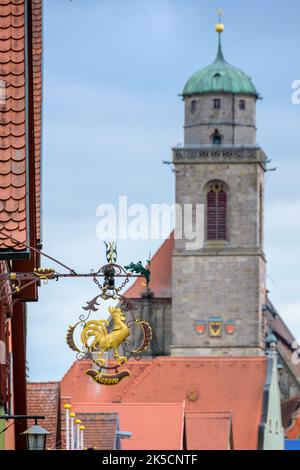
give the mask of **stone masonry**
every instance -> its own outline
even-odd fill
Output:
[[[222,137],[222,143],[226,145],[256,145],[256,99],[254,96],[227,94],[217,95],[203,94],[185,98],[185,124],[184,128],[185,132],[185,145],[210,145],[212,142],[212,135],[217,128]],[[214,97],[220,99],[220,108],[216,110],[213,106]],[[239,106],[240,100],[244,100],[245,104],[245,109],[241,110]]]
[[[180,356],[213,355],[257,355],[264,354],[264,339],[262,307],[265,302],[265,258],[263,250],[263,207],[265,154],[256,146],[255,107],[256,100],[255,96],[233,95],[220,93],[215,95],[208,94],[191,96],[185,99],[185,140],[184,147],[175,148],[173,158],[176,175],[176,201],[182,208],[184,204],[204,204],[204,220],[206,221],[206,200],[209,184],[214,181],[222,181],[227,194],[227,240],[205,240],[204,246],[197,250],[187,250],[185,238],[175,240],[175,246],[173,255],[172,296],[172,334],[171,355]],[[222,331],[219,337],[210,336],[209,323],[211,319],[216,317],[222,322]],[[216,130],[222,137],[222,145],[212,145],[212,135]],[[226,333],[224,326],[227,322],[234,324],[235,331],[231,334]],[[196,331],[197,322],[205,322],[205,331],[200,334]],[[213,109],[214,98],[220,99],[220,109]],[[245,109],[241,110],[238,104],[241,99],[245,100]],[[206,222],[202,228],[206,234]],[[195,210],[193,223],[195,227]]]

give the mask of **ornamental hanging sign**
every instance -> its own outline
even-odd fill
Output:
[[[77,360],[90,359],[93,366],[85,372],[96,382],[105,385],[114,385],[131,374],[128,370],[122,368],[131,356],[139,360],[143,352],[149,347],[152,337],[152,331],[149,323],[135,316],[135,310],[139,309],[135,303],[122,296],[120,292],[129,280],[129,271],[144,276],[147,288],[150,280],[150,270],[143,267],[141,261],[136,264],[132,263],[124,268],[116,264],[116,245],[110,242],[107,246],[106,255],[108,264],[99,269],[97,275],[103,274],[104,280],[102,285],[95,277],[94,281],[102,293],[90,300],[82,309],[87,313],[79,316],[79,321],[68,328],[66,339],[67,343],[71,349],[77,353]],[[89,319],[92,312],[98,312],[101,300],[106,301],[110,299],[117,300],[119,305],[108,307],[109,320],[105,319]],[[133,347],[134,329],[141,329],[142,339],[138,346]],[[80,337],[80,347],[74,338],[77,328],[81,328]],[[105,353],[115,360],[116,365],[108,365]],[[116,280],[119,276],[125,278],[120,286],[116,286]]]
[[[117,264],[117,251],[115,242],[106,243],[106,257],[107,263],[97,271],[92,270],[88,273],[80,274],[54,258],[33,247],[25,245],[32,251],[53,261],[69,271],[68,273],[60,273],[51,268],[37,268],[30,273],[14,272],[0,274],[0,281],[10,283],[10,292],[0,298],[0,302],[8,296],[12,297],[32,284],[47,284],[49,280],[57,280],[67,277],[75,278],[82,277],[87,277],[92,279],[100,293],[82,307],[84,311],[78,318],[77,322],[68,328],[66,338],[67,345],[75,352],[78,360],[89,359],[92,365],[86,372],[96,383],[106,385],[115,385],[125,378],[130,376],[130,371],[126,369],[126,363],[131,358],[139,360],[144,352],[150,345],[152,338],[152,329],[148,322],[139,317],[137,313],[139,306],[131,300],[124,297],[121,292],[132,277],[139,277],[144,280],[145,286],[149,290],[150,274],[150,260],[147,261],[147,267],[142,266],[141,261],[123,267]],[[104,305],[108,301],[116,301],[118,305]],[[99,308],[105,307],[102,315],[109,318],[101,318]],[[21,244],[11,236],[5,235],[17,244]],[[139,338],[138,344],[132,339]],[[93,313],[97,318],[90,318]],[[99,282],[102,277],[103,283]]]

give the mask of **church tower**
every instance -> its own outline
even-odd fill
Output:
[[[175,356],[222,355],[264,355],[264,330],[262,310],[266,300],[265,275],[265,257],[263,249],[263,216],[265,155],[256,142],[256,103],[259,96],[250,78],[243,72],[225,61],[222,49],[221,37],[224,27],[220,22],[215,26],[219,37],[217,56],[212,64],[197,72],[188,80],[182,93],[185,108],[184,145],[173,149],[176,180],[176,203],[183,208],[185,204],[201,204],[204,209],[204,245],[197,249],[187,249],[190,240],[183,238],[175,240],[172,264],[172,336],[170,353]]]

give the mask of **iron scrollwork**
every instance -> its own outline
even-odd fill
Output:
[[[67,332],[66,341],[71,350],[75,351],[77,360],[90,359],[94,366],[85,372],[98,383],[105,385],[113,385],[118,383],[124,378],[130,376],[130,371],[122,368],[132,356],[137,360],[141,358],[142,353],[149,347],[152,339],[152,331],[149,323],[136,317],[135,313],[138,307],[132,300],[126,298],[119,293],[129,281],[130,277],[134,272],[144,277],[148,286],[150,279],[150,271],[148,267],[143,267],[141,262],[123,267],[116,263],[117,250],[114,243],[106,244],[106,256],[108,263],[100,268],[93,276],[93,280],[101,292],[83,306],[84,313],[79,316],[79,320],[74,325],[70,325]],[[100,299],[104,301],[109,300],[117,300],[117,306],[108,306],[109,319],[90,319],[91,312],[98,312],[101,305]],[[138,328],[142,341],[136,346],[132,341],[134,329]],[[81,346],[78,346],[75,337],[75,333],[79,327],[81,328],[80,337]],[[98,281],[98,276],[103,276],[104,280],[102,284]],[[115,284],[119,278],[123,279],[119,286]],[[107,362],[109,353],[113,363]]]

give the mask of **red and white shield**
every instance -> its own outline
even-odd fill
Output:
[[[233,334],[235,331],[235,322],[233,321],[229,321],[225,323],[225,330],[227,334]]]
[[[199,334],[203,334],[205,332],[206,326],[206,322],[202,321],[197,321],[195,327],[195,331]]]

